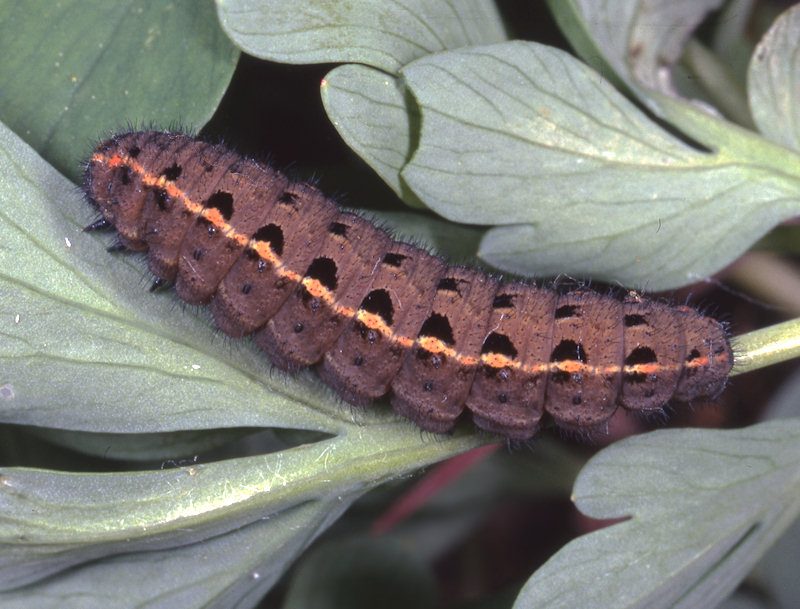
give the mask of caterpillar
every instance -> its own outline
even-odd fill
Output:
[[[121,248],[148,253],[148,265],[157,283],[173,282],[178,296],[189,304],[208,304],[220,331],[235,338],[251,335],[277,367],[290,371],[310,366],[346,401],[361,406],[389,393],[394,409],[426,431],[447,433],[466,412],[478,427],[514,440],[527,440],[537,432],[545,412],[561,428],[580,431],[604,424],[619,406],[634,411],[659,411],[669,400],[687,401],[719,394],[734,361],[723,325],[687,306],[674,306],[630,292],[622,299],[580,287],[564,293],[524,282],[502,282],[476,269],[454,266],[416,246],[397,241],[363,217],[344,211],[310,184],[292,182],[280,172],[219,145],[171,132],[140,131],[122,133],[100,143],[86,165],[84,184],[87,198],[103,216],[86,229],[115,228]]]

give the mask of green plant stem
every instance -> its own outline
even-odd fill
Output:
[[[731,376],[755,370],[794,358],[800,357],[800,318],[798,318],[735,337],[731,342],[735,357],[734,367]]]

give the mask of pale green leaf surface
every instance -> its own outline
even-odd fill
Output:
[[[107,475],[65,473],[10,468],[0,471],[0,588],[15,588],[77,564],[114,554],[163,550],[209,539],[309,501],[327,499],[359,492],[428,464],[485,443],[472,434],[457,433],[446,438],[421,442],[418,429],[403,421],[393,421],[349,430],[338,437],[276,453],[168,470]]]
[[[305,503],[259,519],[250,524],[203,542],[162,550],[121,554],[83,565],[65,575],[52,577],[32,587],[0,593],[0,605],[5,609],[106,609],[110,608],[187,609],[201,607],[208,609],[242,609],[253,607],[316,536],[321,532],[349,506],[353,496]]]
[[[600,452],[587,465],[576,480],[573,499],[580,511],[599,519],[630,517],[625,521],[572,541],[551,559],[525,585],[514,608],[648,608],[682,608],[711,607],[727,596],[766,550],[800,514],[800,419],[783,419],[735,431],[701,430],[666,430],[629,438]]]
[[[705,144],[720,147],[715,153],[695,150],[659,127],[593,71],[561,51],[533,43],[515,42],[442,53],[418,60],[401,71],[422,110],[422,128],[419,147],[401,175],[427,205],[449,219],[466,223],[500,225],[485,236],[479,256],[500,268],[526,274],[589,276],[635,287],[666,289],[697,281],[729,263],[776,223],[797,213],[800,158],[746,132],[729,130],[718,120],[696,112],[694,132],[706,134]]]
[[[751,59],[748,72],[748,89],[749,101],[753,118],[762,134],[774,141],[794,150],[800,149],[800,48],[797,43],[800,38],[800,5],[795,5],[780,16],[759,43]]]
[[[351,64],[338,67],[327,74],[321,88],[322,100],[329,118],[345,142],[376,171],[379,176],[401,197],[409,204],[420,206],[418,199],[401,181],[399,173],[410,155],[412,130],[410,124],[412,107],[407,106],[404,91],[397,78],[369,66]]]
[[[223,28],[238,47],[256,57],[287,63],[362,63],[392,73],[416,58],[450,48],[489,43],[505,39],[502,23],[494,3],[489,0],[354,0],[346,2],[331,0],[307,0],[300,5],[282,0],[217,0],[219,19]]]
[[[101,0],[36,0],[32,2],[5,2],[0,5],[0,118],[63,173],[76,180],[81,169],[75,159],[86,154],[99,135],[125,126],[121,122],[167,125],[179,119],[185,128],[198,128],[209,119],[227,87],[239,55],[219,27],[213,7],[208,2],[141,0],[108,3]]]
[[[620,88],[629,86],[625,78],[627,66],[614,61],[620,52],[626,52],[627,26],[635,16],[637,0],[626,0],[614,4],[613,12],[614,18],[610,19],[607,15],[594,15],[597,3],[584,3],[579,0],[546,0],[547,5],[555,20],[561,33],[565,36],[574,50],[584,61],[602,74]],[[610,39],[605,30],[610,30],[614,35]],[[608,2],[603,0],[603,4],[607,9]]]

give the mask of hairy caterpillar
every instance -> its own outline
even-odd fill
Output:
[[[671,399],[683,401],[716,395],[723,388],[734,359],[722,325],[687,306],[672,306],[631,293],[621,300],[583,288],[566,293],[522,283],[503,283],[475,269],[451,266],[420,248],[394,240],[363,217],[340,211],[336,204],[308,184],[294,183],[267,165],[182,134],[145,131],[120,134],[100,144],[87,164],[84,189],[104,218],[86,228],[115,227],[122,247],[149,253],[149,267],[158,281],[174,281],[177,294],[189,304],[209,304],[218,327],[235,338],[251,334],[278,367],[288,370],[317,365],[321,377],[347,401],[360,406],[388,393],[395,410],[426,430],[446,433],[466,410],[479,427],[517,440],[534,436],[546,411],[560,427],[578,430],[597,426],[609,419],[618,406],[637,411],[657,410]]]

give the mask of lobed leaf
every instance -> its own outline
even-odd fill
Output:
[[[698,150],[663,130],[589,68],[559,50],[533,43],[513,42],[435,54],[408,65],[401,71],[421,108],[422,126],[419,147],[401,175],[431,209],[456,222],[500,225],[485,235],[479,255],[495,266],[524,274],[587,276],[655,290],[672,288],[699,280],[726,265],[780,220],[797,213],[800,158],[755,136],[725,125],[703,113],[693,115],[693,133],[703,132],[710,151]]]
[[[418,131],[419,118],[414,105],[410,103],[401,82],[396,78],[369,66],[350,64],[336,68],[327,74],[321,86],[322,100],[329,118],[343,139],[407,204],[419,207],[425,206],[404,183],[400,176],[400,171],[409,158],[413,147],[412,134]]]
[[[800,512],[800,418],[767,422],[736,431],[702,430],[665,430],[628,438],[598,453],[586,466],[575,483],[574,500],[581,511],[594,518],[628,518],[627,520],[572,541],[554,556],[526,583],[514,607],[654,608],[712,607],[726,597]]]

